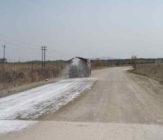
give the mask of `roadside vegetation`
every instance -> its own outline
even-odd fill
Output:
[[[149,77],[158,81],[163,84],[163,63],[158,64],[154,64],[155,63],[151,64],[138,64],[135,66],[137,67],[130,71],[134,73],[143,75]]]
[[[65,68],[66,64],[67,63],[63,61],[49,62],[48,61],[45,68],[42,68],[42,66],[40,62],[38,61],[31,61],[33,62],[19,63],[12,63],[0,64],[0,90],[5,89],[6,89],[22,85],[27,84],[34,82],[37,82],[42,81],[47,79],[51,79],[59,77],[61,75],[61,71]]]

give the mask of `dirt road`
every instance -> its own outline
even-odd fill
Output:
[[[17,133],[2,136],[3,139],[11,140],[29,140],[27,139],[36,140],[43,140],[45,139],[50,140],[54,138],[58,140],[71,139],[86,139],[93,140],[97,139],[126,140],[142,140],[146,139],[151,140],[163,140],[163,133],[162,135],[163,128],[163,86],[158,83],[158,82],[145,77],[127,73],[128,67],[117,67],[115,68],[111,68],[99,70],[94,71],[92,77],[96,78],[98,79],[92,89],[85,94],[78,98],[74,101],[63,107],[58,111],[53,114],[49,115],[45,117],[39,118],[40,123],[30,128]]]
[[[118,67],[120,68],[112,68],[95,71],[93,74],[93,77],[96,77],[98,80],[91,91],[75,101],[64,107],[60,110],[54,114],[43,119],[45,120],[68,121],[91,122],[104,122],[133,123],[162,124],[163,122],[163,90],[158,86],[159,84],[154,81],[148,81],[144,78],[143,80],[140,76],[136,76],[128,73],[125,71],[129,68]],[[154,88],[157,88],[158,91],[155,91]]]

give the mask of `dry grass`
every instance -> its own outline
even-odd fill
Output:
[[[41,65],[35,64],[6,64],[4,65],[0,64],[0,90],[2,89],[6,89],[8,88],[17,86],[26,84],[28,83],[42,81],[42,80],[55,78],[60,76],[60,72],[62,71],[65,66],[65,64],[48,64],[47,63],[46,68],[42,68]]]
[[[160,82],[163,84],[163,64],[138,64],[136,69],[132,70],[132,72],[143,75],[147,76]]]

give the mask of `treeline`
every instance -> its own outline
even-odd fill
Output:
[[[92,68],[104,67],[117,66],[124,66],[133,65],[133,63],[140,64],[144,64],[155,63],[161,63],[163,62],[163,58],[151,59],[139,58],[135,58],[134,63],[133,60],[134,59],[119,59],[103,60],[93,60],[91,61],[92,65]]]

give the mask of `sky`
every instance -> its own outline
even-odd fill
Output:
[[[78,56],[89,58],[107,57],[116,58],[129,58],[133,55],[146,58],[154,58],[163,57],[163,0],[0,0],[0,46],[7,45],[6,46],[6,56],[9,61],[18,61],[41,60],[41,46],[47,46],[47,60],[68,59]],[[0,57],[3,57],[3,48],[0,47]]]

